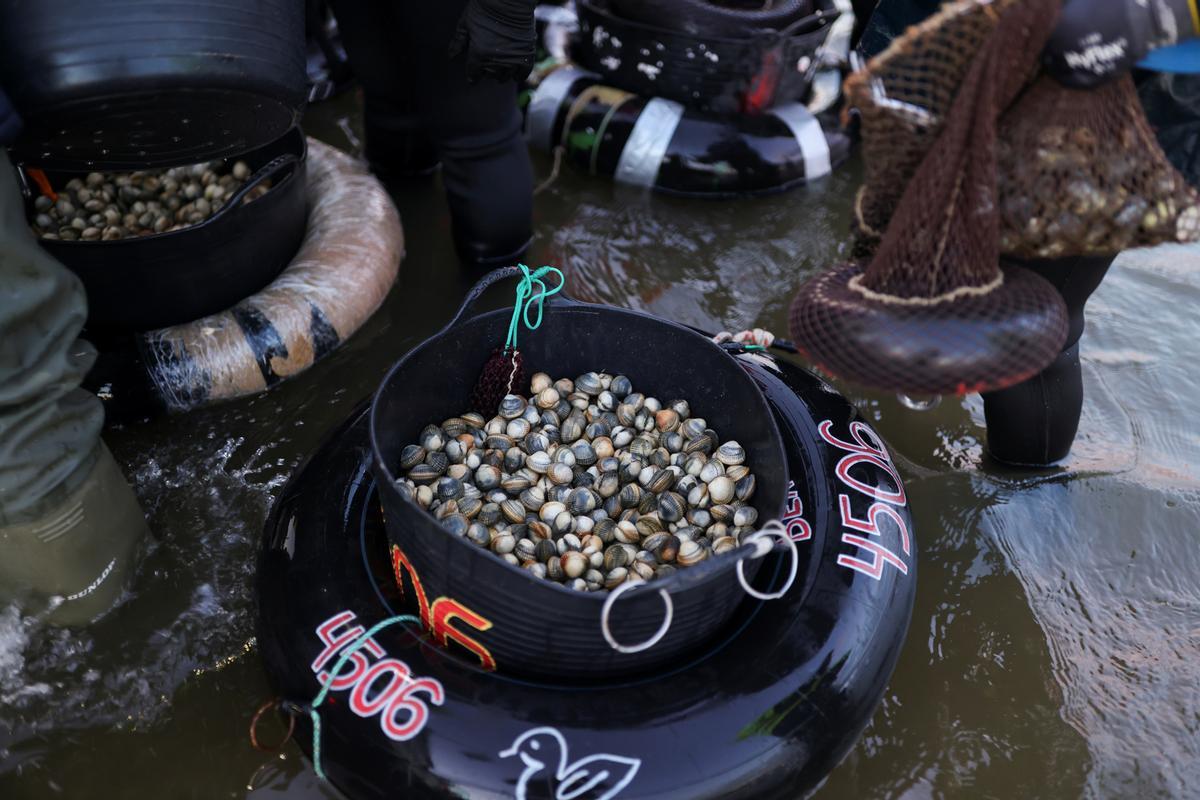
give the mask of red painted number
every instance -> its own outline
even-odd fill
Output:
[[[835,473],[842,482],[868,496],[900,505],[906,504],[906,495],[897,472],[893,466],[886,448],[871,429],[860,421],[851,423],[850,429],[854,444],[839,439],[831,433],[832,422],[827,420],[819,425],[819,433],[826,442],[849,453],[838,462]],[[892,490],[866,483],[850,474],[850,469],[860,464],[871,464],[887,472],[892,479],[896,488]],[[869,437],[874,441],[868,444],[863,437]]]
[[[429,702],[435,705],[441,705],[445,697],[441,683],[431,678],[421,678],[407,684],[394,698],[381,718],[381,725],[384,732],[388,737],[396,741],[406,741],[420,732],[426,723],[428,715],[428,707],[425,702],[413,696],[419,691],[424,692],[429,697]],[[396,715],[404,711],[408,717],[405,721],[399,722]]]
[[[838,564],[864,573],[878,580],[881,576],[885,565],[890,564],[906,575],[909,569],[904,561],[889,549],[872,540],[848,533],[843,533],[843,542],[854,545],[871,554],[870,561],[843,554],[836,559]],[[839,497],[839,503],[843,525],[848,528],[864,532],[870,535],[881,536],[879,525],[880,516],[890,519],[897,525],[903,550],[906,555],[910,553],[910,539],[903,517],[893,508],[882,503],[875,503],[869,508],[867,520],[861,520],[853,517],[849,497],[842,493]]]
[[[347,625],[355,618],[353,612],[345,611],[327,621],[317,628],[317,635],[326,646],[312,664],[313,671],[317,673],[318,680],[323,684],[328,680],[328,673],[322,670],[328,662],[336,663],[335,657],[345,648],[358,639],[366,631],[362,626],[356,625],[348,627],[341,633],[335,633],[337,629]],[[333,681],[330,687],[334,690],[344,690],[356,684],[369,666],[367,652],[379,659],[385,653],[374,639],[368,639],[360,649],[350,655],[347,661],[350,669],[343,669]]]
[[[405,662],[390,657],[374,639],[368,639],[358,650],[350,654],[346,661],[350,668],[341,670],[330,684],[331,691],[349,691],[349,706],[354,713],[365,719],[380,714],[380,726],[386,736],[397,741],[405,741],[419,734],[428,720],[429,710],[426,701],[418,697],[418,693],[425,694],[430,704],[441,705],[444,699],[443,687],[436,679],[425,677],[413,678],[409,667]],[[340,654],[364,633],[363,626],[354,624],[355,613],[346,610],[330,618],[315,629],[324,647],[310,666],[323,686],[330,678],[325,668],[330,663],[336,664]]]
[[[400,691],[409,678],[409,669],[405,663],[389,658],[378,662],[363,675],[351,693],[350,700],[350,708],[358,715],[365,718],[374,715],[387,706],[393,695]],[[385,675],[389,675],[388,681],[385,687],[377,692],[371,699],[367,697],[376,681]]]

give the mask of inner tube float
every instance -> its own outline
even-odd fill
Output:
[[[384,188],[362,162],[322,142],[308,138],[307,228],[295,257],[269,285],[226,310],[200,319],[99,344],[100,356],[85,385],[98,393],[117,419],[164,411],[177,412],[260,392],[308,368],[348,339],[380,305],[396,279],[405,243],[398,212]]]
[[[810,792],[847,753],[869,720],[894,667],[912,614],[917,552],[906,495],[884,444],[847,401],[815,376],[788,364],[744,351],[734,357],[763,390],[783,436],[791,482],[783,525],[797,548],[768,556],[752,585],[772,601],[748,597],[719,635],[666,668],[627,678],[532,682],[485,669],[491,657],[470,634],[488,624],[488,608],[467,608],[451,597],[438,598],[439,612],[379,629],[342,663],[322,704],[311,706],[336,663],[366,631],[414,607],[422,583],[399,548],[389,546],[373,481],[366,409],[361,407],[293,477],[270,512],[258,565],[258,646],[282,713],[290,715],[300,749],[313,758],[312,708],[320,720],[319,762],[328,781],[351,800],[392,797],[624,798],[794,798]]]
[[[589,174],[610,176],[623,183],[683,196],[723,197],[775,193],[828,175],[849,157],[851,142],[847,136],[813,114],[804,104],[796,102],[776,106],[759,115],[713,115],[685,108],[681,103],[661,97],[648,98],[601,83],[596,75],[568,64],[546,75],[528,99],[525,127],[528,143],[548,152],[562,146],[566,159]]]
[[[627,20],[682,31],[696,35],[714,35],[721,36],[753,34],[767,29],[780,30],[814,13],[817,9],[813,0],[779,0],[773,3],[760,0],[725,0],[721,2],[706,0],[658,0],[649,4],[643,0],[611,0],[612,11]]]

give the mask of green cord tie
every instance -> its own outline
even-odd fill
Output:
[[[404,622],[421,623],[415,615],[403,614],[379,622],[364,633],[345,650],[327,674],[327,678],[320,691],[307,710],[312,722],[313,733],[312,760],[314,771],[322,781],[328,780],[322,766],[320,754],[321,740],[321,723],[317,709],[325,699],[344,664],[370,639],[379,631],[394,624]],[[406,676],[405,681],[412,681],[412,676]]]
[[[516,349],[519,329],[522,322],[529,331],[539,329],[543,316],[543,304],[545,299],[561,291],[565,282],[565,278],[562,272],[556,268],[544,265],[532,273],[525,264],[517,264],[524,274],[517,287],[516,297],[505,343],[504,352],[510,352]],[[551,289],[540,278],[550,273],[556,274],[559,279],[558,285]],[[530,309],[536,301],[537,319],[531,323],[529,316]],[[534,293],[535,286],[540,288],[540,292]]]

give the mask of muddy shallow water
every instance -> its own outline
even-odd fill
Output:
[[[907,410],[894,399],[844,388],[887,439],[907,481],[921,549],[920,581],[909,638],[882,704],[860,742],[818,793],[818,797],[1070,797],[1189,796],[1200,777],[1200,450],[1200,327],[1193,310],[1200,301],[1200,249],[1166,248],[1123,256],[1093,299],[1082,345],[1087,395],[1079,440],[1064,469],[1039,474],[1003,469],[985,459],[981,400],[949,398],[930,413]],[[399,282],[383,307],[344,348],[309,372],[257,398],[111,431],[106,438],[136,487],[157,537],[123,606],[85,631],[50,630],[10,609],[0,609],[0,798],[331,797],[292,746],[272,757],[251,750],[245,734],[249,716],[270,691],[254,648],[253,568],[261,527],[273,497],[302,458],[375,387],[387,365],[446,321],[473,278],[456,265],[437,179],[399,186],[395,193],[409,239]],[[800,280],[838,254],[857,171],[852,164],[822,183],[773,198],[713,203],[644,195],[565,169],[536,203],[536,245],[526,262],[562,265],[577,297],[637,308],[712,330],[762,325],[786,335],[786,305]],[[311,127],[339,147],[353,147],[328,111]]]

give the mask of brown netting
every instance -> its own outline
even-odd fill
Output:
[[[1066,310],[1059,295],[1048,282],[1009,263],[1001,269],[1001,256],[1052,258],[1116,253],[1128,247],[1200,239],[1200,200],[1167,162],[1148,127],[1128,78],[1096,91],[1070,90],[1039,74],[1042,51],[1058,17],[1060,0],[974,0],[946,4],[938,14],[908,31],[846,83],[847,103],[860,112],[866,179],[856,199],[855,265],[840,265],[804,285],[792,306],[792,335],[817,363],[841,376],[870,386],[899,391],[946,392],[1002,388],[1036,373],[1054,358],[1066,337]],[[885,358],[865,350],[890,342]]]

